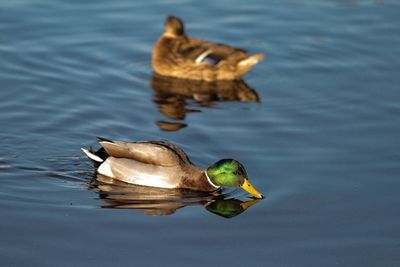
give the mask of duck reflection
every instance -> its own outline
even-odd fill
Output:
[[[223,81],[207,82],[203,81],[180,79],[161,76],[154,73],[151,80],[151,84],[154,94],[154,102],[162,114],[173,120],[184,120],[187,113],[200,111],[199,109],[189,108],[188,103],[191,99],[203,107],[214,107],[214,102],[221,101],[256,102],[260,102],[260,98],[256,91],[249,87],[243,80]],[[157,121],[156,123],[161,130],[170,131],[175,131],[187,126],[185,123],[179,122]]]
[[[231,218],[240,214],[260,200],[258,199],[252,199],[245,201],[234,198],[229,198],[218,193],[197,192],[188,190],[166,189],[141,186],[124,183],[102,175],[96,174],[91,183],[91,189],[98,191],[100,199],[104,201],[103,208],[126,209],[132,209],[144,212],[145,214],[155,216],[162,216],[174,214],[177,209],[189,206],[204,206],[210,212],[226,218]]]

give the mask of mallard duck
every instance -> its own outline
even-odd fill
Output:
[[[250,55],[244,50],[239,48],[235,48],[228,45],[210,42],[190,37],[186,35],[182,20],[174,16],[170,16],[166,19],[164,32],[161,37],[157,40],[152,52],[152,62],[153,70],[160,75],[180,78],[211,81],[220,80],[234,80],[238,79],[250,70],[253,66],[264,58],[264,54],[258,54]]]
[[[244,167],[238,161],[231,159],[223,159],[216,162],[205,170],[193,165],[184,151],[174,144],[164,141],[143,141],[135,142],[113,141],[103,138],[98,137],[97,140],[102,148],[96,152],[82,148],[83,152],[96,164],[98,173],[127,183],[162,188],[177,188],[211,192],[219,190],[222,186],[233,187],[240,187],[256,198],[263,198],[263,195],[254,188],[249,181]]]

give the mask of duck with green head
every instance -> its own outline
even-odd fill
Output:
[[[263,195],[253,187],[248,178],[244,166],[234,159],[223,159],[216,162],[206,169],[202,169],[192,164],[185,152],[177,146],[171,143],[164,141],[141,141],[135,142],[113,141],[102,138],[97,139],[102,148],[96,152],[86,149],[82,149],[87,156],[94,162],[98,173],[127,183],[148,186],[163,188],[177,188],[211,192],[219,190],[223,187],[228,187],[241,188],[256,198],[263,198]]]

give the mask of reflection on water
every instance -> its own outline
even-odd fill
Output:
[[[179,122],[172,122],[159,120],[155,122],[159,128],[164,131],[177,131],[181,129],[186,127],[187,125],[187,124]]]
[[[151,86],[154,92],[154,102],[157,106],[160,112],[172,120],[177,120],[181,121],[185,119],[187,113],[194,112],[198,112],[200,110],[188,108],[188,101],[193,100],[203,107],[214,107],[214,102],[221,101],[256,102],[260,102],[260,98],[256,91],[248,86],[243,80],[225,81],[220,81],[210,82],[171,78],[153,74],[151,82]],[[184,123],[180,122],[158,121],[156,123],[161,130],[168,131],[175,131],[188,126]]]
[[[217,215],[227,218],[231,218],[240,214],[260,200],[258,199],[251,199],[246,201],[239,199],[230,197],[230,194],[221,194],[217,192],[212,193],[178,189],[167,189],[134,185],[125,183],[99,174],[95,174],[92,182],[90,185],[90,189],[98,190],[99,196],[104,202],[103,208],[128,209],[132,209],[142,211],[147,215],[158,216],[169,215],[174,214],[176,210],[188,206],[203,206],[209,211]]]

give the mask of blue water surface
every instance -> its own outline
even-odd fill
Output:
[[[103,1],[15,0],[0,2],[0,238],[0,266],[319,266],[400,266],[400,90],[400,65],[399,2],[394,0],[282,1],[249,0],[193,1],[185,0],[163,1]],[[243,163],[252,181],[267,197],[231,219],[221,217],[200,205],[189,205],[170,210],[170,215],[132,208],[109,208],[101,188],[93,184],[94,169],[79,147],[96,146],[95,136],[126,140],[165,139],[182,146],[194,163],[204,167],[221,158],[232,157]],[[152,46],[162,31],[164,19],[169,14],[180,16],[186,23],[187,32],[191,35],[244,48],[251,52],[263,52],[267,57],[245,77],[245,94],[239,93],[240,97],[199,94],[184,95],[160,93],[154,84],[150,61]],[[247,199],[241,192],[233,191],[228,194]]]

